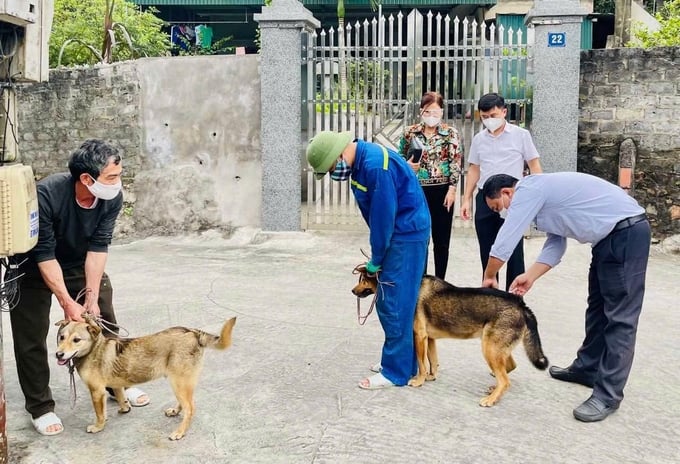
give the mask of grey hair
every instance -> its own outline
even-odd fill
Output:
[[[72,152],[68,165],[70,171],[73,178],[77,180],[81,174],[86,173],[96,180],[100,175],[102,170],[111,162],[117,165],[121,162],[121,157],[118,152],[118,149],[103,141],[98,139],[89,139],[82,143],[79,148]]]

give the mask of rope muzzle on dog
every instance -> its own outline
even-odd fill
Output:
[[[380,270],[375,274],[368,274],[365,269],[361,269],[361,264],[354,269],[354,273],[360,274],[360,280],[361,282],[363,272],[369,277],[374,277],[378,283],[375,293],[368,311],[365,315],[361,315],[361,297],[357,295],[357,316],[359,325],[364,325],[368,317],[370,316],[374,309],[378,298],[378,293],[382,293],[384,299],[383,285],[395,286],[393,282],[386,282],[380,280]]]
[[[80,316],[87,322],[93,322],[101,328],[103,332],[107,332],[116,337],[120,337],[119,332],[121,331],[125,333],[124,337],[129,336],[129,331],[123,327],[115,323],[110,322],[104,319],[99,315],[95,315],[87,309]],[[67,363],[69,378],[69,384],[71,396],[71,408],[74,409],[77,399],[77,392],[75,376],[76,367],[73,356]],[[76,296],[75,300],[77,303],[89,293],[93,291],[89,288],[82,288]],[[60,337],[58,333],[56,337]]]
[[[376,291],[372,300],[371,304],[367,313],[366,314],[362,316],[361,312],[360,303],[361,298],[357,295],[357,314],[358,322],[360,325],[364,325],[367,319],[373,311],[374,308],[376,303],[377,297],[377,293]]]

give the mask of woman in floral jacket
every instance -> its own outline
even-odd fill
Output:
[[[448,262],[454,205],[458,183],[461,172],[462,142],[456,129],[442,122],[443,112],[443,98],[438,92],[427,92],[421,97],[420,114],[422,121],[407,128],[400,141],[399,151],[406,159],[418,178],[427,200],[432,222],[432,235],[435,271],[435,276],[445,279]],[[422,154],[419,160],[414,160],[412,148],[415,146],[423,146]]]

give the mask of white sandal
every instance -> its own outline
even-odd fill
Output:
[[[150,399],[147,393],[140,389],[135,387],[125,389],[125,395],[127,400],[129,401],[131,406],[136,407],[142,407],[147,405],[150,403]],[[143,396],[147,396],[146,400],[142,401],[139,401],[139,398]]]
[[[125,397],[132,407],[142,407],[148,405],[150,402],[150,398],[148,398],[148,394],[142,390],[136,387],[131,387],[124,390],[125,392]],[[143,396],[147,396],[147,399],[144,401],[139,401],[139,398]],[[109,398],[115,400],[115,396],[109,393]]]
[[[385,377],[384,377],[382,373],[377,373],[372,376],[365,379],[359,382],[358,386],[363,389],[370,390],[381,389],[395,386],[395,384],[391,381]],[[363,382],[368,381],[368,383],[366,386]]]
[[[381,362],[379,362],[375,364],[369,367],[369,368],[372,372],[379,373],[382,371],[382,367]]]
[[[37,418],[31,418],[31,422],[38,433],[45,436],[50,436],[60,434],[64,429],[63,425],[59,417],[53,412],[49,412]],[[53,431],[47,431],[47,428],[54,425],[60,426],[60,429]]]

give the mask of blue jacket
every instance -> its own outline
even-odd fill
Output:
[[[429,211],[423,191],[415,174],[403,158],[396,153],[379,145],[358,140],[351,175],[351,187],[359,208],[370,230],[371,260],[374,265],[381,265],[387,249],[392,241],[428,241],[431,229],[431,223]]]

